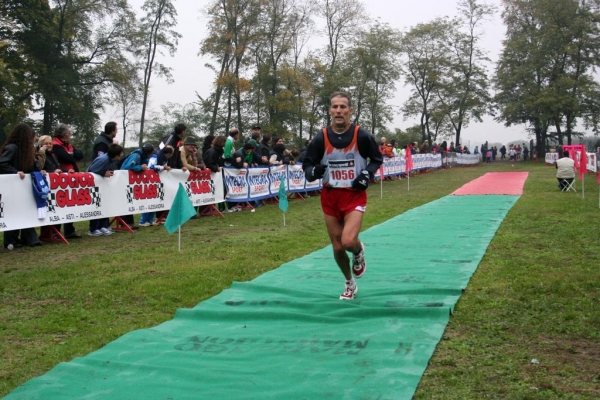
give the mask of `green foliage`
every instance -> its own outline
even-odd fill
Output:
[[[596,130],[598,109],[598,86],[593,77],[594,68],[599,65],[598,50],[600,46],[599,10],[597,1],[583,2],[572,0],[535,0],[531,1],[511,0],[506,2],[503,17],[508,29],[503,51],[497,67],[495,82],[497,92],[496,99],[500,112],[498,119],[508,125],[527,123],[535,134],[539,154],[545,154],[544,142],[553,134],[562,145],[565,134],[568,144],[572,139],[577,119],[582,119],[585,126]],[[555,128],[555,133],[548,133],[551,127]]]

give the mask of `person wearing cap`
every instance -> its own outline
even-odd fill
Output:
[[[154,147],[152,144],[146,143],[139,149],[134,150],[123,162],[120,169],[123,170],[130,170],[136,172],[140,172],[148,170],[149,159],[153,155],[154,151]],[[133,229],[139,229],[133,226],[134,222],[134,215],[125,215],[120,218],[126,223]]]
[[[194,136],[189,136],[185,138],[183,144],[179,149],[181,156],[182,166],[182,170],[187,170],[192,171],[201,170],[206,168],[201,156],[198,151],[198,145],[197,140]]]

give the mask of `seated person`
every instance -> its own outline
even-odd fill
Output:
[[[575,170],[574,168],[575,164],[574,160],[569,157],[569,152],[564,150],[562,158],[556,161],[558,187],[563,191],[567,190],[568,186],[572,183],[575,177]]]

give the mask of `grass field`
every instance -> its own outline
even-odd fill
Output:
[[[596,176],[586,175],[584,199],[580,193],[559,193],[552,167],[532,163],[506,164],[499,163],[471,168],[454,168],[416,176],[411,179],[409,192],[406,180],[385,182],[383,199],[378,186],[369,188],[369,204],[363,225],[364,229],[443,196],[488,171],[530,171],[523,195],[506,217],[456,309],[414,397],[418,399],[600,399],[600,212]],[[151,327],[172,318],[178,308],[193,306],[229,287],[232,281],[245,281],[329,244],[317,196],[303,201],[291,201],[284,228],[282,213],[274,204],[250,211],[192,220],[183,227],[182,253],[177,251],[177,235],[168,235],[162,227],[142,228],[134,234],[119,233],[108,237],[74,239],[69,246],[56,244],[0,252],[0,398],[29,379],[43,374],[59,362],[87,354],[131,330]],[[87,222],[76,224],[79,233],[87,232]]]

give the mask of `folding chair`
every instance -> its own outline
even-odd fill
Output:
[[[572,191],[577,192],[575,186],[574,187],[576,179],[575,181],[574,177],[573,179],[560,179],[559,184],[561,191],[564,192]]]

